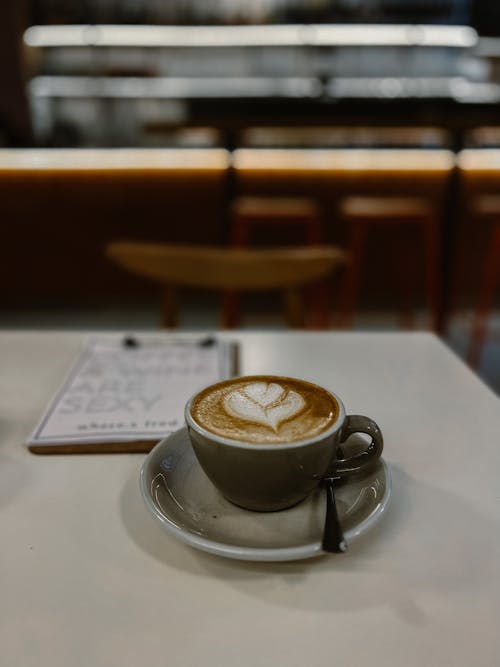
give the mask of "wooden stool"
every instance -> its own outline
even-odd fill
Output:
[[[351,257],[351,261],[346,271],[343,293],[342,297],[343,301],[341,325],[347,328],[352,326],[359,296],[363,267],[365,263],[365,249],[369,229],[375,225],[417,225],[421,228],[424,240],[425,254],[425,273],[426,289],[430,307],[432,329],[437,330],[439,320],[440,298],[440,227],[435,207],[424,198],[418,197],[378,197],[352,196],[344,199],[340,205],[340,216],[348,224],[348,247]],[[400,284],[403,303],[401,320],[404,327],[411,327],[413,323],[410,288],[408,281],[408,268],[405,259],[406,255],[403,251],[399,256],[400,268]]]
[[[316,202],[309,198],[257,197],[240,197],[233,202],[232,211],[231,246],[242,247],[248,245],[253,228],[260,225],[296,225],[302,227],[304,231],[304,239],[308,245],[320,245],[325,242],[320,210]]]
[[[323,224],[320,210],[315,201],[309,198],[293,197],[249,197],[238,197],[233,203],[231,209],[231,228],[230,243],[233,248],[244,248],[250,244],[253,230],[260,226],[297,226],[302,228],[306,245],[317,246],[325,243]],[[329,310],[325,282],[310,288],[311,292],[311,302],[313,306],[314,318],[312,323],[314,328],[327,328],[329,323]],[[239,294],[233,290],[224,295],[222,311],[222,328],[235,328],[239,318]]]
[[[286,321],[290,327],[300,328],[304,326],[304,307],[301,288],[329,276],[347,261],[347,254],[339,248],[325,245],[308,247],[267,249],[240,249],[200,246],[115,241],[106,246],[106,255],[119,266],[127,271],[160,284],[163,289],[163,325],[169,327],[177,326],[177,292],[182,288],[197,288],[203,290],[226,290],[230,286],[242,291],[281,291],[284,298]]]
[[[473,210],[476,215],[492,220],[493,224],[490,243],[487,250],[479,285],[479,297],[475,311],[467,358],[468,363],[475,369],[479,366],[482,351],[487,335],[487,321],[494,307],[496,292],[500,278],[500,196],[484,196],[477,198],[473,206]]]

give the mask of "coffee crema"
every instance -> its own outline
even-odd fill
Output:
[[[335,422],[339,414],[339,405],[335,398],[323,388],[308,382],[296,379],[263,375],[230,379],[211,386],[202,391],[193,399],[190,410],[192,418],[203,428],[219,436],[235,440],[259,444],[281,444],[315,437],[330,428]]]

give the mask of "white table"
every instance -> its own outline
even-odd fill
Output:
[[[351,545],[349,554],[299,562],[260,564],[227,560],[194,550],[163,532],[146,511],[138,490],[138,471],[144,455],[35,456],[22,445],[80,347],[83,336],[76,333],[0,333],[0,664],[6,667],[120,667],[144,665],[240,667],[280,666],[412,666],[495,667],[500,664],[500,401],[450,352],[430,334],[246,333],[231,336],[242,341],[242,371],[298,375],[332,387],[344,398],[349,412],[369,414],[380,423],[386,438],[385,458],[393,473],[393,495],[390,507],[375,530]]]

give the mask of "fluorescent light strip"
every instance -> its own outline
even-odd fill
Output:
[[[24,41],[30,47],[82,47],[89,46],[112,47],[202,47],[290,46],[413,46],[466,48],[476,45],[478,37],[476,31],[466,26],[392,25],[319,25],[231,26],[139,26],[101,25],[31,26],[24,34]]]
[[[197,78],[159,77],[153,78],[131,77],[42,76],[32,78],[29,84],[30,93],[36,98],[93,98],[142,99],[146,98],[163,99],[255,97],[255,98],[282,97],[293,98],[316,97],[322,92],[322,87],[318,80],[313,78],[283,77],[276,78],[254,77],[209,77]]]

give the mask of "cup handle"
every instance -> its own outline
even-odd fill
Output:
[[[380,458],[383,448],[383,437],[380,429],[376,423],[371,419],[365,416],[357,415],[348,415],[345,420],[341,433],[340,442],[344,442],[351,435],[355,433],[365,433],[371,437],[371,441],[366,450],[351,457],[337,459],[335,464],[336,468],[336,475],[343,477],[366,471],[373,467]]]

